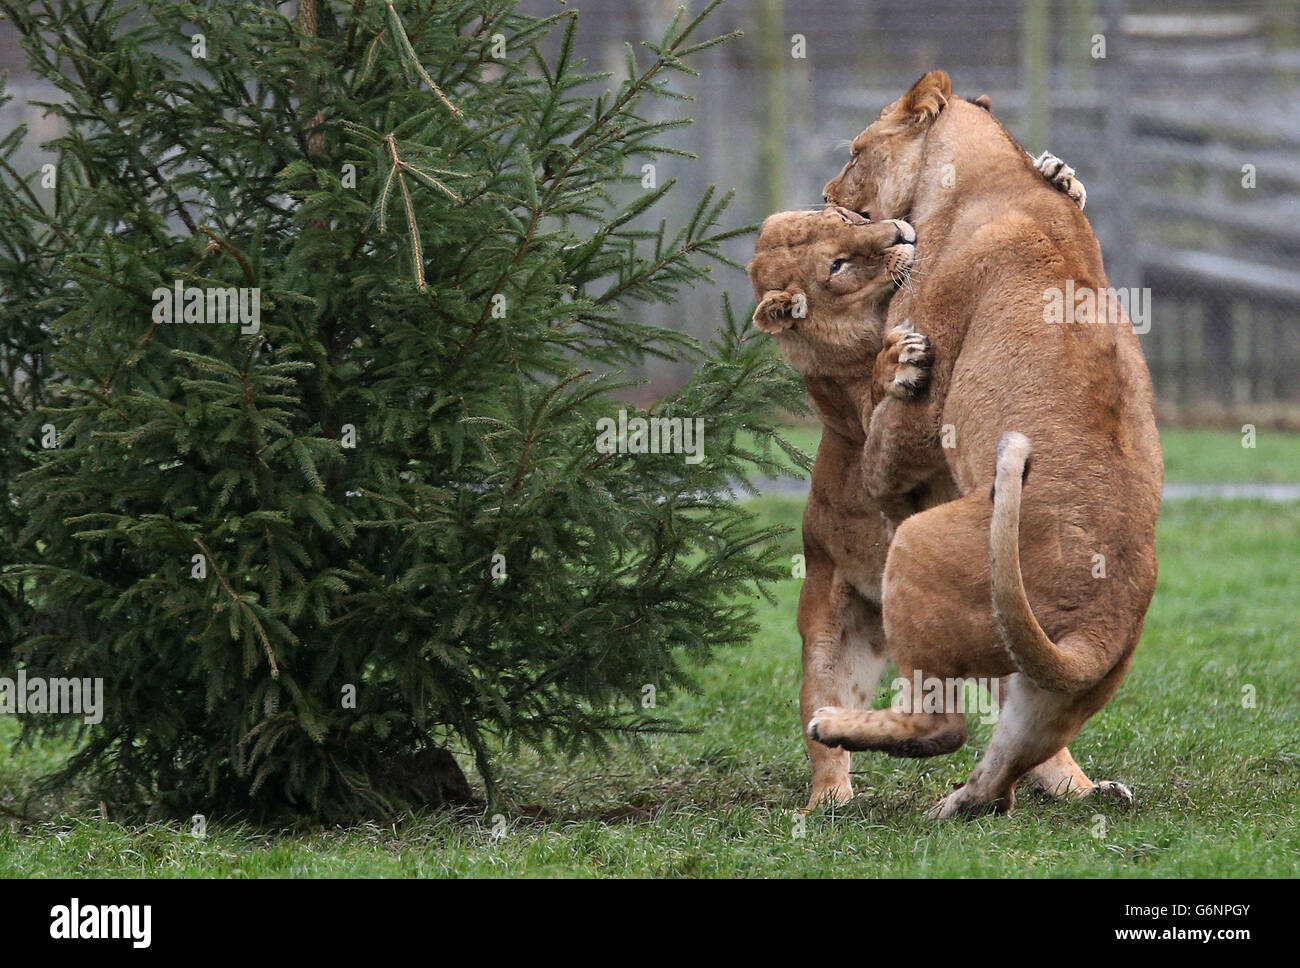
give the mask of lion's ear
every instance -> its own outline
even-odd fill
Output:
[[[919,123],[930,123],[942,110],[952,93],[951,82],[948,74],[941,70],[933,70],[922,76],[904,96],[902,104],[903,115]]]
[[[755,327],[765,332],[775,334],[790,328],[793,324],[793,316],[794,294],[784,290],[771,290],[764,295],[754,312],[752,320]]]
[[[991,99],[987,94],[983,94],[973,99],[973,103],[987,111],[991,112]]]

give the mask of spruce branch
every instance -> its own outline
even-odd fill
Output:
[[[425,82],[429,88],[456,118],[462,117],[461,113],[443,93],[424,68],[403,26],[401,19],[393,5],[392,0],[382,0],[386,7],[388,16],[388,22],[394,37],[399,61],[404,67],[409,64]]]
[[[237,608],[247,617],[256,630],[268,661],[272,677],[278,679],[281,674],[276,662],[270,641],[263,626],[254,612],[249,608],[247,599],[232,588],[221,570],[217,566],[216,559],[202,539],[195,537],[194,542],[199,547],[231,602],[232,607]]]
[[[209,237],[213,246],[227,251],[234,255],[241,267],[246,280],[250,283],[256,283],[256,276],[246,256],[226,239],[205,227],[200,226],[200,231]]]

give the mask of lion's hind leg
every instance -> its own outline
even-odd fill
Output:
[[[1091,783],[1064,749],[1091,715],[1107,701],[1114,690],[1113,682],[1104,681],[1090,693],[1075,696],[1041,689],[1020,673],[1007,677],[1009,685],[989,747],[965,784],[941,800],[929,813],[934,819],[1009,811],[1014,804],[1014,787],[1021,778],[1034,771],[1034,782],[1055,781],[1051,792],[1062,797],[1104,796],[1131,803],[1132,795],[1122,784],[1113,782]],[[1089,785],[1073,785],[1081,779]]]
[[[826,746],[853,751],[876,751],[903,758],[928,757],[952,752],[960,748],[967,738],[965,715],[944,713],[904,713],[893,709],[863,711],[832,707],[823,707],[815,712],[807,727],[809,737]]]
[[[1026,778],[1031,785],[1045,795],[1061,800],[1076,800],[1094,797],[1109,799],[1121,803],[1132,803],[1134,799],[1132,792],[1123,783],[1108,780],[1095,782],[1088,778],[1072,757],[1068,750],[1063,748],[1030,771]]]
[[[1092,781],[1074,759],[1067,747],[1063,748],[1031,770],[1024,779],[1034,789],[1046,796],[1059,800],[1077,800],[1092,797],[1102,797],[1123,802],[1132,802],[1133,795],[1124,784],[1114,781]],[[999,681],[999,694],[1009,695],[1011,686],[1010,676]]]
[[[1074,799],[1082,796],[1095,785],[1087,776],[1074,760],[1068,749],[1063,748],[1028,773],[1026,779],[1034,788],[1046,795],[1056,799]],[[1007,688],[1009,683],[1004,679],[1002,688]]]
[[[903,686],[892,708],[880,710],[856,710],[830,706],[817,709],[807,724],[808,737],[826,746],[854,751],[875,751],[902,758],[920,758],[950,753],[960,748],[967,739],[967,722],[964,712],[947,708],[942,698],[923,704],[918,696],[915,703],[911,695],[914,669],[900,669],[900,678],[895,681]]]
[[[1064,717],[1060,708],[1069,698],[1039,689],[1020,674],[1009,677],[1011,684],[1007,700],[1002,703],[990,745],[966,783],[939,801],[928,814],[933,819],[978,815],[989,812],[1006,813],[1015,803],[1015,784],[1036,766],[1051,757],[1073,737],[1074,730],[1062,728]]]

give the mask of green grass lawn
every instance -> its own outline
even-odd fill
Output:
[[[726,651],[700,675],[700,694],[665,697],[659,706],[699,732],[654,738],[640,750],[620,749],[607,758],[545,763],[523,758],[503,765],[507,800],[490,816],[414,815],[383,826],[285,833],[211,822],[202,841],[181,825],[123,826],[89,811],[34,826],[0,821],[0,876],[441,876],[446,875],[807,876],[1073,875],[1078,876],[1295,876],[1300,870],[1300,655],[1298,562],[1300,505],[1195,500],[1168,503],[1160,521],[1161,579],[1134,666],[1116,699],[1070,744],[1077,759],[1093,777],[1124,780],[1140,797],[1134,809],[1110,804],[1061,804],[1025,792],[1011,816],[931,824],[920,813],[971,770],[990,733],[973,719],[972,741],[956,754],[918,762],[860,753],[855,760],[857,798],[846,807],[798,819],[809,776],[797,722],[799,647],[795,627],[796,580],[775,588],[776,602],[760,605],[761,631],[747,647]],[[22,751],[0,763],[0,794],[6,799],[54,761],[54,751]],[[766,518],[796,526],[801,503],[773,498],[754,502]]]

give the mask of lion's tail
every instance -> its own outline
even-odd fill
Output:
[[[1036,619],[1027,598],[1020,565],[1019,538],[1021,495],[1032,449],[1030,441],[1024,434],[1010,431],[1003,434],[998,444],[990,537],[992,595],[996,620],[1002,635],[1020,671],[1041,688],[1059,692],[1078,692],[1100,680],[1109,670],[1112,664],[1104,649],[1099,649],[1083,636],[1069,635],[1058,645],[1048,637]]]

